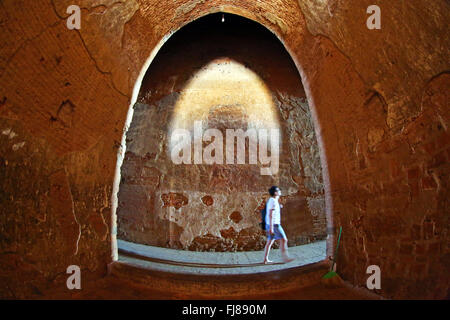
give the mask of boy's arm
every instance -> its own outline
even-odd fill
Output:
[[[270,222],[270,233],[272,234],[274,233],[273,228],[273,223],[272,214],[274,210],[275,209],[271,209],[270,212],[269,216]]]

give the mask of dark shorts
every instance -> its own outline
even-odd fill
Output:
[[[268,224],[266,224],[266,233],[268,240],[274,240],[283,239],[287,239],[286,235],[281,225],[277,224],[274,224],[273,227],[274,234],[271,235],[270,232],[270,225]]]

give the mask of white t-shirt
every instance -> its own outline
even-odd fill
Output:
[[[275,210],[272,212],[272,218],[273,224],[280,224],[280,206],[278,201],[279,200],[272,197],[270,197],[267,203],[266,212],[266,218],[265,221],[267,222],[265,223],[270,225],[270,220],[269,220],[271,208]]]

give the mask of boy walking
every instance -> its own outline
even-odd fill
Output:
[[[279,202],[279,198],[281,194],[281,190],[276,186],[272,186],[269,190],[270,197],[266,205],[266,216],[265,221],[266,225],[267,241],[264,252],[264,265],[274,261],[268,260],[269,251],[275,240],[281,240],[281,249],[283,260],[286,263],[290,262],[294,260],[293,258],[289,257],[287,244],[288,240],[284,231],[281,225],[281,220],[280,209],[282,206]]]

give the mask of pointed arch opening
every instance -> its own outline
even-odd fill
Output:
[[[153,51],[136,83],[117,166],[113,208],[113,257],[118,260],[118,247],[124,255],[171,261],[179,257],[184,265],[191,263],[209,265],[219,262],[213,252],[221,252],[221,263],[248,272],[261,272],[253,270],[265,243],[265,233],[259,229],[260,211],[269,196],[267,191],[271,185],[277,185],[285,192],[280,200],[283,204],[282,223],[289,239],[289,249],[304,258],[298,266],[323,260],[326,256],[327,217],[320,154],[308,101],[297,67],[279,39],[265,27],[251,20],[230,13],[213,13],[191,22],[173,34],[166,36]],[[248,135],[243,144],[244,156],[239,160],[239,143],[237,137],[233,144],[232,155],[227,163],[227,130],[256,131],[256,163],[252,162],[251,148],[253,136]],[[271,156],[276,142],[267,144],[266,162],[260,161],[261,148],[259,131],[273,129],[279,131],[277,168],[269,174],[260,173],[276,161]],[[185,147],[172,134],[180,129],[189,134],[190,140],[185,140]],[[200,123],[201,134],[197,146],[195,140],[196,126]],[[197,251],[194,258],[190,255],[180,258],[183,253]],[[213,159],[205,162],[205,149]],[[282,266],[261,266],[270,270]],[[181,162],[174,161],[174,152]]]

